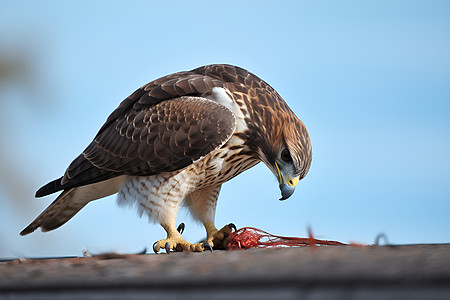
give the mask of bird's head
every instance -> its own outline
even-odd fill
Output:
[[[304,178],[308,172],[311,164],[312,156],[312,149],[308,133],[305,126],[295,115],[292,115],[279,124],[280,128],[276,128],[266,138],[270,139],[260,151],[260,155],[261,159],[278,179],[281,196],[280,200],[285,200],[293,194],[300,180]]]

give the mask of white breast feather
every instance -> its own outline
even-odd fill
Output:
[[[227,108],[235,115],[237,123],[235,132],[240,132],[244,131],[247,127],[245,122],[244,120],[245,116],[244,115],[237,104],[228,94],[226,89],[219,87],[214,87],[212,90],[212,95],[209,99],[214,101],[226,107]]]

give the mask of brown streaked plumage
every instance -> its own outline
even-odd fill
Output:
[[[204,246],[185,242],[175,228],[176,213],[182,204],[188,205],[195,217],[203,222],[207,231],[207,244],[218,247],[231,227],[225,227],[219,231],[214,226],[215,207],[221,184],[261,161],[265,163],[279,180],[283,200],[291,195],[298,181],[307,175],[311,161],[311,145],[306,128],[275,90],[263,80],[244,69],[229,65],[209,65],[189,71],[175,73],[155,80],[145,85],[126,98],[108,118],[88,147],[70,165],[63,176],[49,183],[38,190],[35,196],[40,197],[62,190],[60,195],[40,216],[20,233],[25,235],[40,227],[44,231],[53,230],[66,222],[90,201],[117,193],[119,204],[135,205],[141,214],[146,213],[150,220],[160,223],[167,230],[168,238],[155,243],[154,249],[158,251],[162,247],[169,249],[202,251]]]

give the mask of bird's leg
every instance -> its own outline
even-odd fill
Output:
[[[153,249],[155,253],[159,253],[160,249],[165,249],[168,254],[171,250],[180,252],[183,251],[191,251],[200,252],[206,249],[210,249],[209,245],[205,245],[204,243],[198,243],[194,244],[187,242],[182,238],[180,233],[177,229],[174,224],[167,225],[163,225],[163,227],[167,233],[167,238],[158,241],[153,244]]]
[[[225,249],[226,247],[226,237],[231,233],[233,229],[236,230],[236,226],[232,223],[229,224],[225,226],[221,229],[219,230],[215,227],[214,223],[210,221],[207,221],[203,223],[205,227],[207,234],[206,242],[210,245],[215,249]]]

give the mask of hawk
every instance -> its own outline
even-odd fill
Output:
[[[69,166],[63,176],[41,187],[36,193],[37,198],[61,191],[60,195],[28,226],[19,234],[26,235],[40,227],[42,231],[54,230],[68,221],[89,202],[117,193],[117,204],[135,206],[141,216],[146,213],[150,221],[159,223],[167,233],[167,238],[156,241],[153,248],[157,253],[162,247],[169,251],[201,251],[213,247],[220,247],[224,239],[234,226],[230,224],[218,230],[214,223],[216,205],[222,184],[262,161],[278,179],[282,201],[290,197],[299,181],[307,175],[312,157],[312,148],[306,127],[291,110],[279,94],[267,83],[245,69],[233,65],[216,64],[176,73],[157,79],[141,87],[128,97],[113,111],[90,144]],[[207,235],[205,243],[187,243],[175,226],[177,214],[181,205],[186,205],[195,218],[203,222]]]

